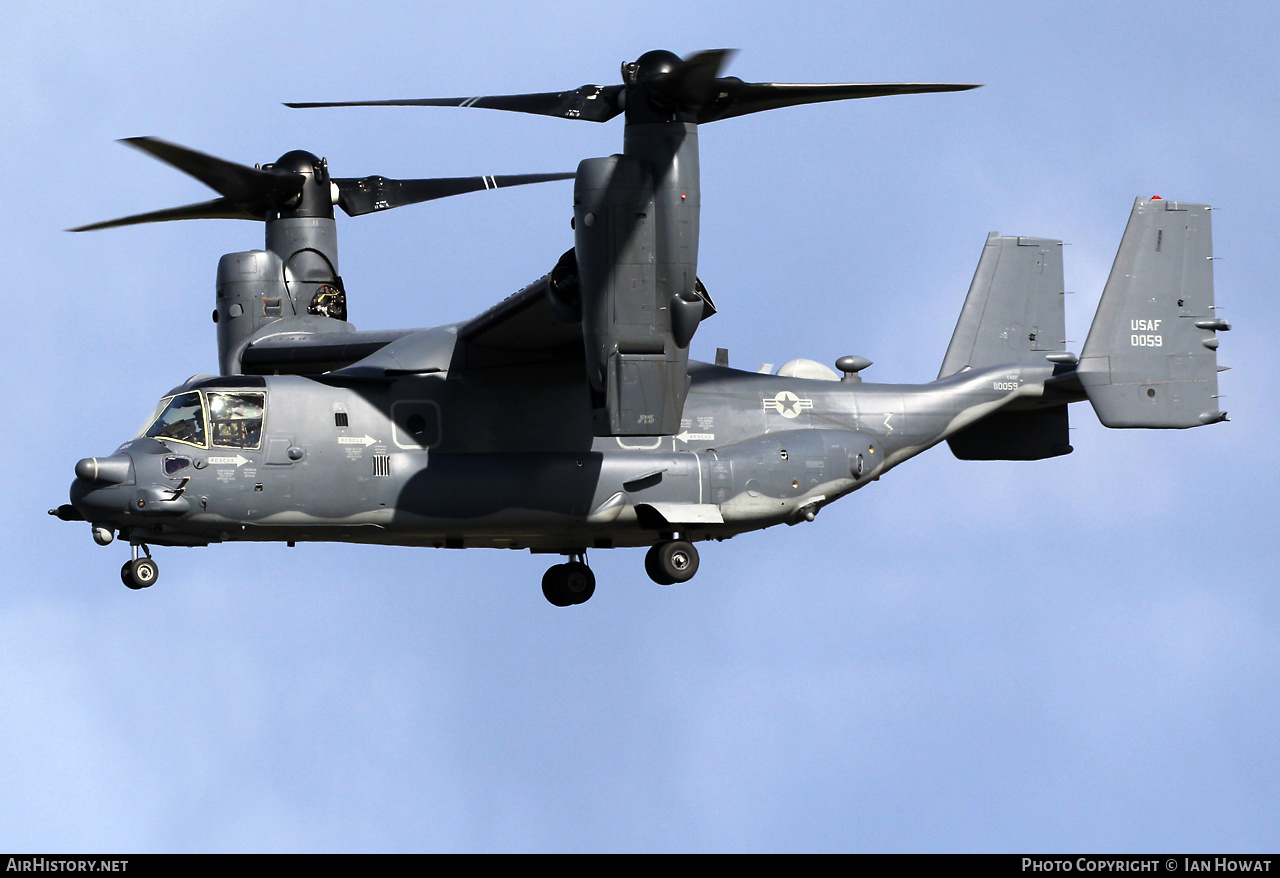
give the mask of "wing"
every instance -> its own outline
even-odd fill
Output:
[[[345,368],[366,358],[390,344],[414,332],[411,330],[314,332],[309,325],[301,329],[289,326],[279,327],[272,323],[273,332],[264,334],[250,343],[241,356],[241,365],[245,374],[284,374],[315,375]]]
[[[391,380],[406,375],[447,372],[456,369],[491,367],[515,367],[532,364],[568,361],[580,366],[583,362],[581,321],[555,304],[549,293],[553,274],[549,274],[513,294],[474,318],[463,323],[409,332],[384,344],[364,358],[328,373],[332,380],[376,381]],[[503,380],[510,373],[494,372],[494,379]]]
[[[582,345],[582,327],[579,319],[563,320],[565,315],[554,308],[548,295],[551,275],[547,275],[512,295],[459,327],[458,334],[460,342],[497,351],[527,351],[550,350]]]

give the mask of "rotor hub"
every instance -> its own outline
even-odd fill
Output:
[[[282,155],[276,162],[265,166],[266,169],[275,169],[283,171],[289,171],[310,176],[318,182],[322,182],[327,170],[327,164],[324,160],[305,150],[292,150]]]
[[[622,73],[624,82],[629,85],[637,85],[651,82],[670,74],[683,63],[681,58],[674,53],[666,50],[652,50],[641,55],[636,61],[622,64]]]

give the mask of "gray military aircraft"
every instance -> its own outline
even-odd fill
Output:
[[[922,386],[861,381],[867,358],[842,356],[835,371],[810,360],[794,360],[772,374],[731,369],[722,350],[713,365],[688,360],[689,340],[716,308],[696,274],[699,212],[697,125],[761,110],[830,100],[969,89],[971,84],[754,84],[718,75],[727,51],[702,52],[686,60],[658,50],[622,67],[623,84],[540,94],[289,106],[402,105],[483,107],[601,122],[625,115],[623,153],[581,162],[574,187],[574,245],[548,274],[471,320],[429,329],[367,332],[348,324],[333,240],[333,204],[388,206],[416,200],[392,180],[330,181],[323,161],[295,152],[268,168],[208,171],[207,158],[152,140],[134,144],[199,176],[225,196],[218,201],[120,222],[248,213],[267,222],[267,248],[223,256],[216,279],[220,376],[195,376],[166,394],[137,435],[108,456],[80,460],[69,503],[50,513],[89,522],[100,545],[119,535],[133,547],[121,577],[130,588],[151,586],[159,575],[148,546],[200,546],[223,541],[339,541],[452,548],[495,547],[567,556],[542,577],[543,595],[556,606],[582,604],[596,589],[587,550],[646,546],[645,571],[660,585],[688,581],[698,569],[696,542],[812,520],[821,509],[941,441],[963,460],[1036,460],[1069,453],[1067,404],[1087,400],[1107,427],[1186,428],[1227,420],[1217,403],[1217,333],[1231,327],[1214,313],[1209,206],[1138,198],[1081,355],[1065,350],[1062,249],[1057,239],[989,235],[937,379]]]

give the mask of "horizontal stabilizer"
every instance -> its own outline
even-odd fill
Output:
[[[1081,357],[1077,376],[1102,424],[1116,428],[1188,428],[1225,420],[1218,407],[1217,370],[1217,332],[1231,327],[1214,313],[1210,206],[1139,198],[1134,206]]]
[[[1008,364],[1044,364],[1046,353],[1062,351],[1065,340],[1065,325],[1063,297],[1063,265],[1060,241],[1040,238],[1005,236],[992,232],[988,238],[974,276],[962,311],[938,377],[943,378],[969,368],[975,369]]]

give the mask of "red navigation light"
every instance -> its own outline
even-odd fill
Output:
[[[1164,200],[1158,195],[1153,195],[1150,200],[1153,201],[1160,200]]]

